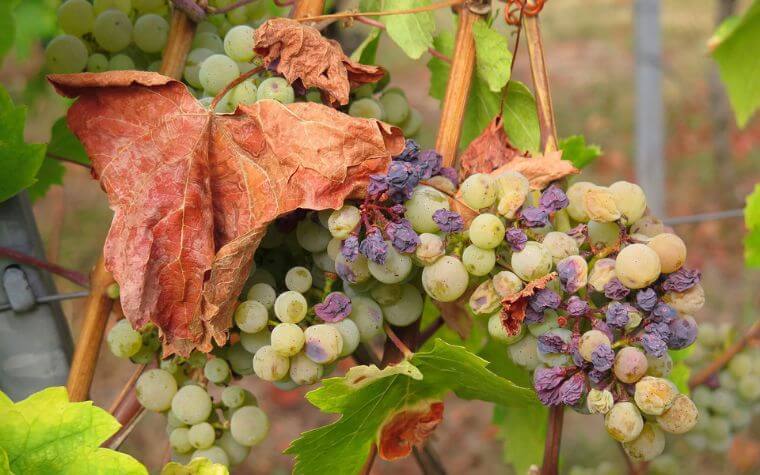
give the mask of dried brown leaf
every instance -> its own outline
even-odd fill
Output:
[[[361,64],[353,61],[344,54],[339,43],[322,37],[319,31],[294,20],[283,18],[270,19],[255,30],[254,47],[255,52],[263,57],[264,64],[269,67],[274,64],[274,69],[292,83],[300,80],[304,87],[318,87],[323,93],[323,97],[330,105],[344,105],[348,103],[350,89],[367,83],[378,82],[386,72],[380,67]]]
[[[520,332],[520,327],[525,317],[525,313],[528,302],[528,298],[533,295],[536,291],[545,288],[547,284],[557,277],[557,272],[553,272],[540,278],[530,282],[519,292],[508,297],[502,300],[501,322],[507,333],[512,336],[516,335]]]
[[[497,115],[480,135],[471,142],[460,157],[460,181],[475,173],[489,173],[510,161],[521,153],[510,142],[504,129],[502,115]]]
[[[92,172],[108,195],[115,216],[104,248],[106,265],[120,285],[124,313],[136,327],[153,322],[161,329],[166,353],[188,354],[193,348],[210,351],[212,338],[221,344],[225,341],[236,299],[250,270],[253,254],[270,221],[297,208],[317,209],[338,208],[346,197],[366,186],[370,174],[384,171],[393,155],[404,149],[400,131],[374,120],[357,119],[316,103],[297,103],[286,106],[270,99],[239,108],[233,115],[216,115],[203,108],[182,83],[154,73],[112,72],[100,74],[52,75],[49,80],[63,96],[80,97],[68,111],[68,126],[80,138],[92,161]]]
[[[515,156],[512,160],[493,171],[491,175],[497,175],[506,171],[516,171],[521,173],[529,179],[531,188],[539,190],[545,188],[549,183],[563,178],[569,175],[580,173],[580,170],[574,167],[570,161],[561,159],[562,151],[555,151],[547,154],[533,157]]]
[[[422,401],[413,407],[409,407],[393,414],[381,427],[378,439],[378,455],[384,460],[390,461],[409,456],[414,446],[420,445],[428,438],[443,419],[444,403],[439,401],[435,402]]]

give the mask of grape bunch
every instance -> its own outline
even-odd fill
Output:
[[[695,450],[709,450],[715,452],[727,452],[731,445],[735,434],[747,428],[755,415],[760,411],[760,348],[748,347],[735,355],[727,365],[704,384],[693,389],[692,397],[700,412],[700,419],[694,431],[686,437],[686,442]],[[707,365],[729,345],[735,337],[735,330],[731,324],[716,325],[709,323],[700,324],[700,332],[693,350],[686,360],[696,370]]]

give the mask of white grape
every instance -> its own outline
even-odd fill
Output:
[[[422,274],[422,283],[424,288],[428,295],[437,300],[445,302],[454,301],[463,295],[467,288],[469,281],[469,277],[466,269],[463,263],[457,258],[450,256],[443,256],[434,263],[424,268]]]
[[[196,385],[188,385],[179,389],[173,397],[171,403],[171,410],[177,418],[186,424],[193,425],[207,420],[212,411],[212,400],[206,390]]]
[[[471,208],[476,210],[489,207],[494,204],[497,196],[497,188],[492,177],[490,175],[482,173],[476,173],[466,178],[460,186],[461,199]]]
[[[108,63],[107,69],[110,71],[118,71],[131,70],[135,69],[135,64],[131,57],[125,54],[116,54],[111,57]]]
[[[631,441],[622,443],[625,452],[632,461],[639,462],[644,462],[652,460],[663,452],[665,445],[665,436],[661,429],[652,423],[646,423],[638,437]]]
[[[661,270],[660,260],[656,252],[645,245],[636,243],[627,246],[620,251],[615,261],[615,276],[627,287],[633,289],[638,289],[646,287],[652,283],[659,277]]]
[[[383,314],[380,306],[374,301],[368,298],[359,296],[351,298],[352,310],[349,317],[357,326],[360,336],[361,342],[369,342],[379,336],[384,335],[383,326]]]
[[[119,10],[111,9],[99,14],[95,20],[93,26],[93,35],[98,44],[106,51],[113,53],[123,50],[130,44],[132,37],[132,23],[126,13]]]
[[[249,397],[248,391],[241,387],[237,386],[227,386],[222,390],[220,398],[224,406],[231,409],[237,408],[243,405]]]
[[[359,344],[361,339],[361,335],[357,324],[349,318],[345,318],[339,322],[327,324],[336,328],[339,332],[343,341],[342,350],[339,356],[342,357],[350,355],[355,351]]]
[[[180,427],[172,430],[169,436],[170,447],[171,446],[173,450],[179,453],[186,453],[190,452],[193,448],[188,439],[189,429],[184,427]]]
[[[275,381],[283,379],[288,373],[289,367],[289,359],[276,352],[272,346],[266,345],[257,350],[253,358],[253,368],[256,375],[262,379],[268,381]]]
[[[645,414],[659,416],[670,407],[678,394],[678,391],[673,383],[665,379],[649,376],[645,376],[635,384],[635,388],[634,399],[639,409]]]
[[[402,296],[403,290],[403,286],[400,284],[379,284],[372,288],[370,292],[371,297],[381,306],[390,305],[399,301]]]
[[[617,402],[605,416],[605,427],[609,435],[614,439],[620,442],[630,442],[637,438],[642,431],[644,424],[641,414],[634,403],[626,402]]]
[[[266,328],[269,316],[267,309],[262,303],[256,300],[245,300],[235,309],[234,318],[236,326],[245,333],[256,333]]]
[[[492,249],[498,246],[505,238],[505,227],[501,220],[495,215],[489,213],[485,213],[477,216],[470,225],[469,232],[469,238],[472,243],[481,248],[486,249]]]
[[[91,31],[94,21],[94,10],[92,4],[85,0],[66,0],[57,10],[58,23],[63,31],[68,34],[79,37]]]
[[[647,242],[647,246],[651,249],[658,255],[661,266],[661,273],[672,273],[682,267],[686,260],[687,250],[683,240],[675,234],[667,233],[662,233],[655,236]]]
[[[219,447],[222,448],[229,458],[230,466],[235,466],[241,464],[246,459],[250,452],[251,448],[238,443],[232,436],[230,430],[225,430],[220,438],[216,442]]]
[[[195,449],[204,449],[212,446],[215,440],[215,432],[213,427],[207,422],[203,422],[191,426],[188,432],[188,441]]]
[[[510,359],[516,364],[524,367],[529,370],[533,370],[541,363],[538,356],[537,339],[531,335],[524,335],[526,336],[509,345],[508,352]]]
[[[252,60],[254,56],[254,29],[246,25],[239,25],[230,29],[225,36],[224,41],[224,50],[226,54],[236,62],[248,62]]]
[[[412,270],[413,264],[410,256],[400,253],[393,247],[389,241],[385,241],[388,247],[384,264],[379,264],[373,261],[368,261],[368,267],[369,271],[374,278],[383,283],[392,284],[401,282],[409,275]]]
[[[135,385],[136,396],[141,405],[147,409],[156,412],[161,412],[170,408],[172,403],[172,399],[177,392],[177,383],[171,373],[161,369],[151,369],[142,374],[138,379]]]
[[[261,348],[270,344],[270,334],[269,330],[265,328],[264,330],[256,333],[249,333],[241,332],[240,337],[240,343],[245,350],[252,355],[256,353]]]
[[[610,222],[602,223],[595,221],[588,221],[588,236],[590,244],[595,247],[611,247],[617,244],[620,239],[620,229],[616,222]]]
[[[317,253],[325,251],[332,237],[329,231],[320,225],[309,219],[304,219],[298,223],[296,230],[296,236],[298,243],[302,248],[311,253]]]
[[[332,238],[328,244],[326,251],[334,262],[337,258],[340,253],[341,255],[342,245],[343,241],[336,238]]]
[[[301,321],[305,318],[308,308],[307,301],[303,295],[294,291],[287,291],[280,294],[275,301],[274,306],[275,315],[283,322],[290,323],[297,323]]]
[[[361,213],[359,209],[350,205],[345,205],[339,209],[332,211],[328,219],[328,228],[333,237],[340,239],[346,239],[361,220]]]
[[[604,286],[616,276],[615,269],[616,262],[615,259],[607,258],[602,258],[595,262],[591,270],[588,275],[588,283],[592,288],[598,292],[604,292]]]
[[[224,359],[218,358],[212,358],[207,361],[204,367],[204,376],[210,381],[216,384],[222,383],[228,379],[230,375],[230,369],[228,363]]]
[[[242,342],[246,334],[241,334],[241,341],[230,346],[226,353],[226,357],[232,369],[236,374],[243,375],[248,375],[253,373],[253,366],[252,362],[253,354],[247,351]]]
[[[335,269],[338,275],[346,282],[350,284],[360,284],[366,282],[372,278],[369,267],[369,261],[364,255],[358,255],[354,261],[349,263],[341,252],[336,256],[335,265]]]
[[[558,319],[559,315],[555,311],[551,310],[546,310],[544,313],[544,317],[543,321],[526,325],[530,334],[537,338],[547,332],[556,328],[559,328],[559,323]]]
[[[276,292],[272,285],[262,282],[258,283],[255,283],[249,290],[247,294],[247,300],[252,300],[257,301],[264,305],[267,309],[271,309],[273,306],[277,297]]]
[[[505,270],[499,272],[493,276],[492,280],[494,288],[499,295],[503,298],[505,298],[515,294],[521,290],[524,285],[522,281],[515,273]]]
[[[285,284],[288,289],[294,291],[304,294],[312,287],[312,274],[304,267],[299,266],[289,269],[285,276]]]
[[[574,239],[568,235],[562,232],[553,231],[545,235],[541,245],[552,255],[553,261],[555,264],[567,257],[579,254],[578,246]]]
[[[421,317],[424,305],[424,301],[417,288],[410,284],[405,284],[402,288],[401,297],[394,303],[387,305],[381,306],[383,313],[384,319],[393,325],[403,327],[411,324]]]
[[[139,49],[148,53],[158,53],[164,48],[168,40],[169,28],[168,22],[160,16],[155,14],[146,14],[137,19],[133,28],[133,41]]]
[[[250,447],[259,444],[266,436],[269,430],[269,421],[267,415],[259,408],[255,406],[245,406],[236,410],[232,415],[230,422],[230,432],[233,439],[239,444]]]
[[[475,276],[484,276],[491,272],[495,266],[496,260],[496,256],[493,249],[483,249],[473,244],[466,247],[462,255],[462,262],[469,273]]]
[[[46,66],[52,73],[77,73],[83,71],[87,65],[88,59],[88,53],[87,48],[83,42],[77,37],[70,35],[59,35],[49,42],[46,48],[45,53]]]
[[[320,252],[312,255],[315,266],[320,270],[326,272],[334,272],[336,267],[335,261],[331,258],[327,252]]]
[[[342,351],[342,347],[343,341],[340,332],[333,326],[326,324],[318,324],[307,328],[305,332],[305,353],[313,362],[321,364],[328,364],[336,360]]]
[[[292,381],[299,385],[309,385],[317,383],[321,378],[323,374],[323,365],[314,362],[303,353],[299,353],[291,358],[289,374]]]
[[[214,54],[205,59],[201,65],[199,71],[199,80],[204,89],[210,94],[216,94],[238,77],[240,73],[237,64],[230,58],[222,54]]]
[[[593,186],[586,191],[583,198],[584,207],[589,219],[600,222],[609,222],[618,220],[621,216],[621,212],[617,207],[613,194],[608,188],[599,186]]]
[[[221,447],[214,446],[204,449],[199,449],[192,453],[191,459],[204,458],[215,464],[220,464],[225,466],[229,466],[230,462],[227,454]]]
[[[109,62],[107,57],[100,53],[96,53],[89,56],[86,68],[87,72],[103,72],[108,70],[108,66]]]
[[[210,32],[197,33],[193,40],[192,47],[193,49],[202,48],[208,49],[214,52],[215,54],[219,54],[228,57],[222,53],[224,53],[224,47],[222,39],[217,34]],[[229,60],[235,62],[230,57]]]
[[[275,326],[271,333],[271,346],[277,353],[283,356],[292,356],[299,352],[303,346],[305,339],[303,330],[298,325],[291,323],[282,323]]]
[[[514,252],[511,257],[511,265],[513,272],[523,280],[529,282],[544,276],[551,271],[553,260],[551,253],[540,243],[533,241],[528,241],[522,251]]]
[[[642,217],[646,209],[647,205],[645,193],[641,187],[635,184],[624,181],[619,181],[609,186],[609,190],[612,194],[616,206],[622,216],[624,224],[630,224],[635,222]]]
[[[128,358],[136,354],[142,346],[142,336],[138,331],[134,330],[127,319],[121,319],[111,329],[106,338],[109,348],[114,355],[121,358]]]
[[[202,48],[191,50],[187,57],[183,74],[183,77],[187,83],[196,88],[202,87],[199,76],[199,73],[201,65],[207,58],[214,54],[214,52],[208,49]]]
[[[117,10],[125,14],[129,14],[132,8],[132,4],[131,0],[94,0],[93,5],[95,14],[98,15],[108,10],[113,9]]]
[[[429,186],[419,185],[414,190],[411,199],[403,203],[406,209],[405,218],[409,220],[414,230],[418,233],[434,233],[439,231],[438,226],[433,219],[433,214],[440,209],[449,210],[450,208],[448,197],[439,191]]]
[[[231,101],[234,108],[241,104],[250,105],[257,101],[257,87],[255,83],[252,79],[247,79],[235,87],[231,92]],[[241,73],[246,72],[241,70]]]

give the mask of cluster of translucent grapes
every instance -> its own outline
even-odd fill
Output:
[[[726,366],[703,385],[696,387],[692,392],[692,397],[700,412],[700,419],[694,431],[686,437],[686,442],[695,450],[709,450],[715,452],[728,452],[735,434],[747,428],[755,415],[760,413],[760,348],[749,347],[736,354]],[[717,325],[703,322],[700,326],[699,336],[693,351],[686,360],[696,372],[710,363],[731,344],[736,335],[733,325],[727,324]]]
[[[150,325],[141,331],[135,331],[127,320],[123,319],[116,323],[107,335],[107,342],[111,351],[118,357],[131,359],[135,364],[147,364],[159,360],[159,368],[146,370],[138,379],[135,388],[138,402],[148,410],[165,414],[173,460],[184,464],[195,458],[202,457],[227,466],[236,466],[244,461],[253,447],[265,438],[269,430],[268,416],[258,407],[256,399],[249,391],[230,382],[241,378],[236,369],[248,374],[252,365],[251,355],[243,351],[234,352],[231,348],[216,348],[211,356],[195,351],[187,358],[175,357],[160,360],[160,344],[156,329]]]

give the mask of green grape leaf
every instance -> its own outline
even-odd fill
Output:
[[[419,59],[433,44],[433,37],[436,27],[433,11],[411,14],[381,16],[380,20],[385,26],[389,37],[412,59]],[[360,0],[360,11],[377,11],[404,10],[431,5],[431,0]]]
[[[83,146],[79,140],[71,131],[68,127],[65,117],[61,117],[54,124],[52,128],[50,141],[46,153],[84,164],[90,165],[90,161]]]
[[[34,394],[15,404],[7,404],[7,397],[0,404],[0,447],[6,452],[11,470],[17,474],[53,473],[63,475],[76,475],[86,473],[122,475],[147,475],[147,469],[130,455],[98,447],[119,429],[120,425],[110,414],[88,402],[70,403],[64,387],[51,387]]]
[[[581,169],[591,163],[602,154],[601,148],[596,145],[587,145],[584,137],[580,135],[574,135],[560,140],[559,147],[563,152],[562,159],[571,161],[574,167]]]
[[[669,355],[670,355],[673,362],[676,363],[684,361],[695,351],[696,345],[691,345],[687,347],[679,350],[668,350]]]
[[[376,64],[376,55],[382,31],[378,28],[372,28],[367,36],[364,40],[351,54],[350,59],[363,64],[372,65]]]
[[[12,12],[13,2],[7,2],[7,1],[0,4],[0,65],[3,59],[13,46],[15,37],[15,21]]]
[[[441,326],[427,342],[423,345],[422,350],[429,350],[434,347],[436,339],[440,339],[450,344],[463,346],[469,351],[476,353],[481,350],[488,341],[486,325],[487,319],[473,315],[468,306],[467,311],[472,322],[468,337],[464,339],[454,330],[447,324]],[[442,314],[431,298],[426,298],[421,323],[422,329],[433,323]]]
[[[183,465],[176,462],[171,462],[164,466],[160,475],[229,475],[229,471],[227,467],[221,464],[214,463],[206,458],[198,458],[192,460],[189,464]]]
[[[756,53],[760,47],[760,0],[755,0],[739,21],[729,19],[732,23],[727,27],[719,28],[720,34],[719,42],[712,52],[712,56],[717,63],[720,75],[724,83],[739,126],[744,127],[755,112],[760,106],[760,82],[757,75],[760,70],[760,55]]]
[[[352,368],[345,377],[324,379],[321,387],[307,394],[307,399],[323,412],[338,413],[342,416],[334,423],[303,433],[285,452],[296,457],[294,474],[318,474],[345,475],[358,473],[367,457],[378,433],[386,420],[404,408],[432,399],[440,399],[452,390],[459,398],[489,401],[513,407],[529,407],[539,404],[534,391],[516,385],[486,369],[487,361],[459,346],[453,346],[439,339],[431,350],[415,353],[408,362],[402,363],[402,369],[381,374],[379,369],[363,366]]]
[[[757,184],[751,194],[747,196],[744,212],[745,223],[747,230],[747,234],[744,239],[745,257],[745,264],[749,267],[760,267],[760,184]]]
[[[34,183],[36,174],[42,163],[46,148],[44,144],[29,144],[25,142],[23,137],[26,112],[25,107],[16,107],[5,89],[0,86],[0,137],[3,137],[0,141],[0,202],[6,200]]]
[[[535,100],[529,89],[523,84],[517,81],[509,81],[507,85],[507,98],[504,104],[504,128],[511,142],[516,148],[533,152],[538,152],[540,145],[540,131]],[[493,92],[487,83],[478,74],[473,79],[464,118],[460,147],[465,148],[474,138],[478,137],[499,112],[502,92]],[[450,72],[450,65],[434,56],[427,64],[431,77],[429,95],[437,100],[443,100]],[[439,51],[448,55],[452,55],[454,44],[454,33],[446,32],[436,37],[434,46]]]
[[[691,374],[691,367],[682,361],[681,362],[675,363],[671,372],[668,377],[676,386],[680,392],[686,395],[690,394],[689,384],[688,384]]]
[[[37,173],[35,181],[32,185],[28,187],[27,191],[32,202],[44,197],[52,185],[62,185],[64,175],[66,170],[61,162],[46,155]]]
[[[496,30],[491,28],[485,20],[478,20],[473,25],[473,34],[476,52],[476,73],[482,80],[486,82],[490,90],[494,92],[500,92],[510,79],[512,55],[509,49],[507,38]]]

